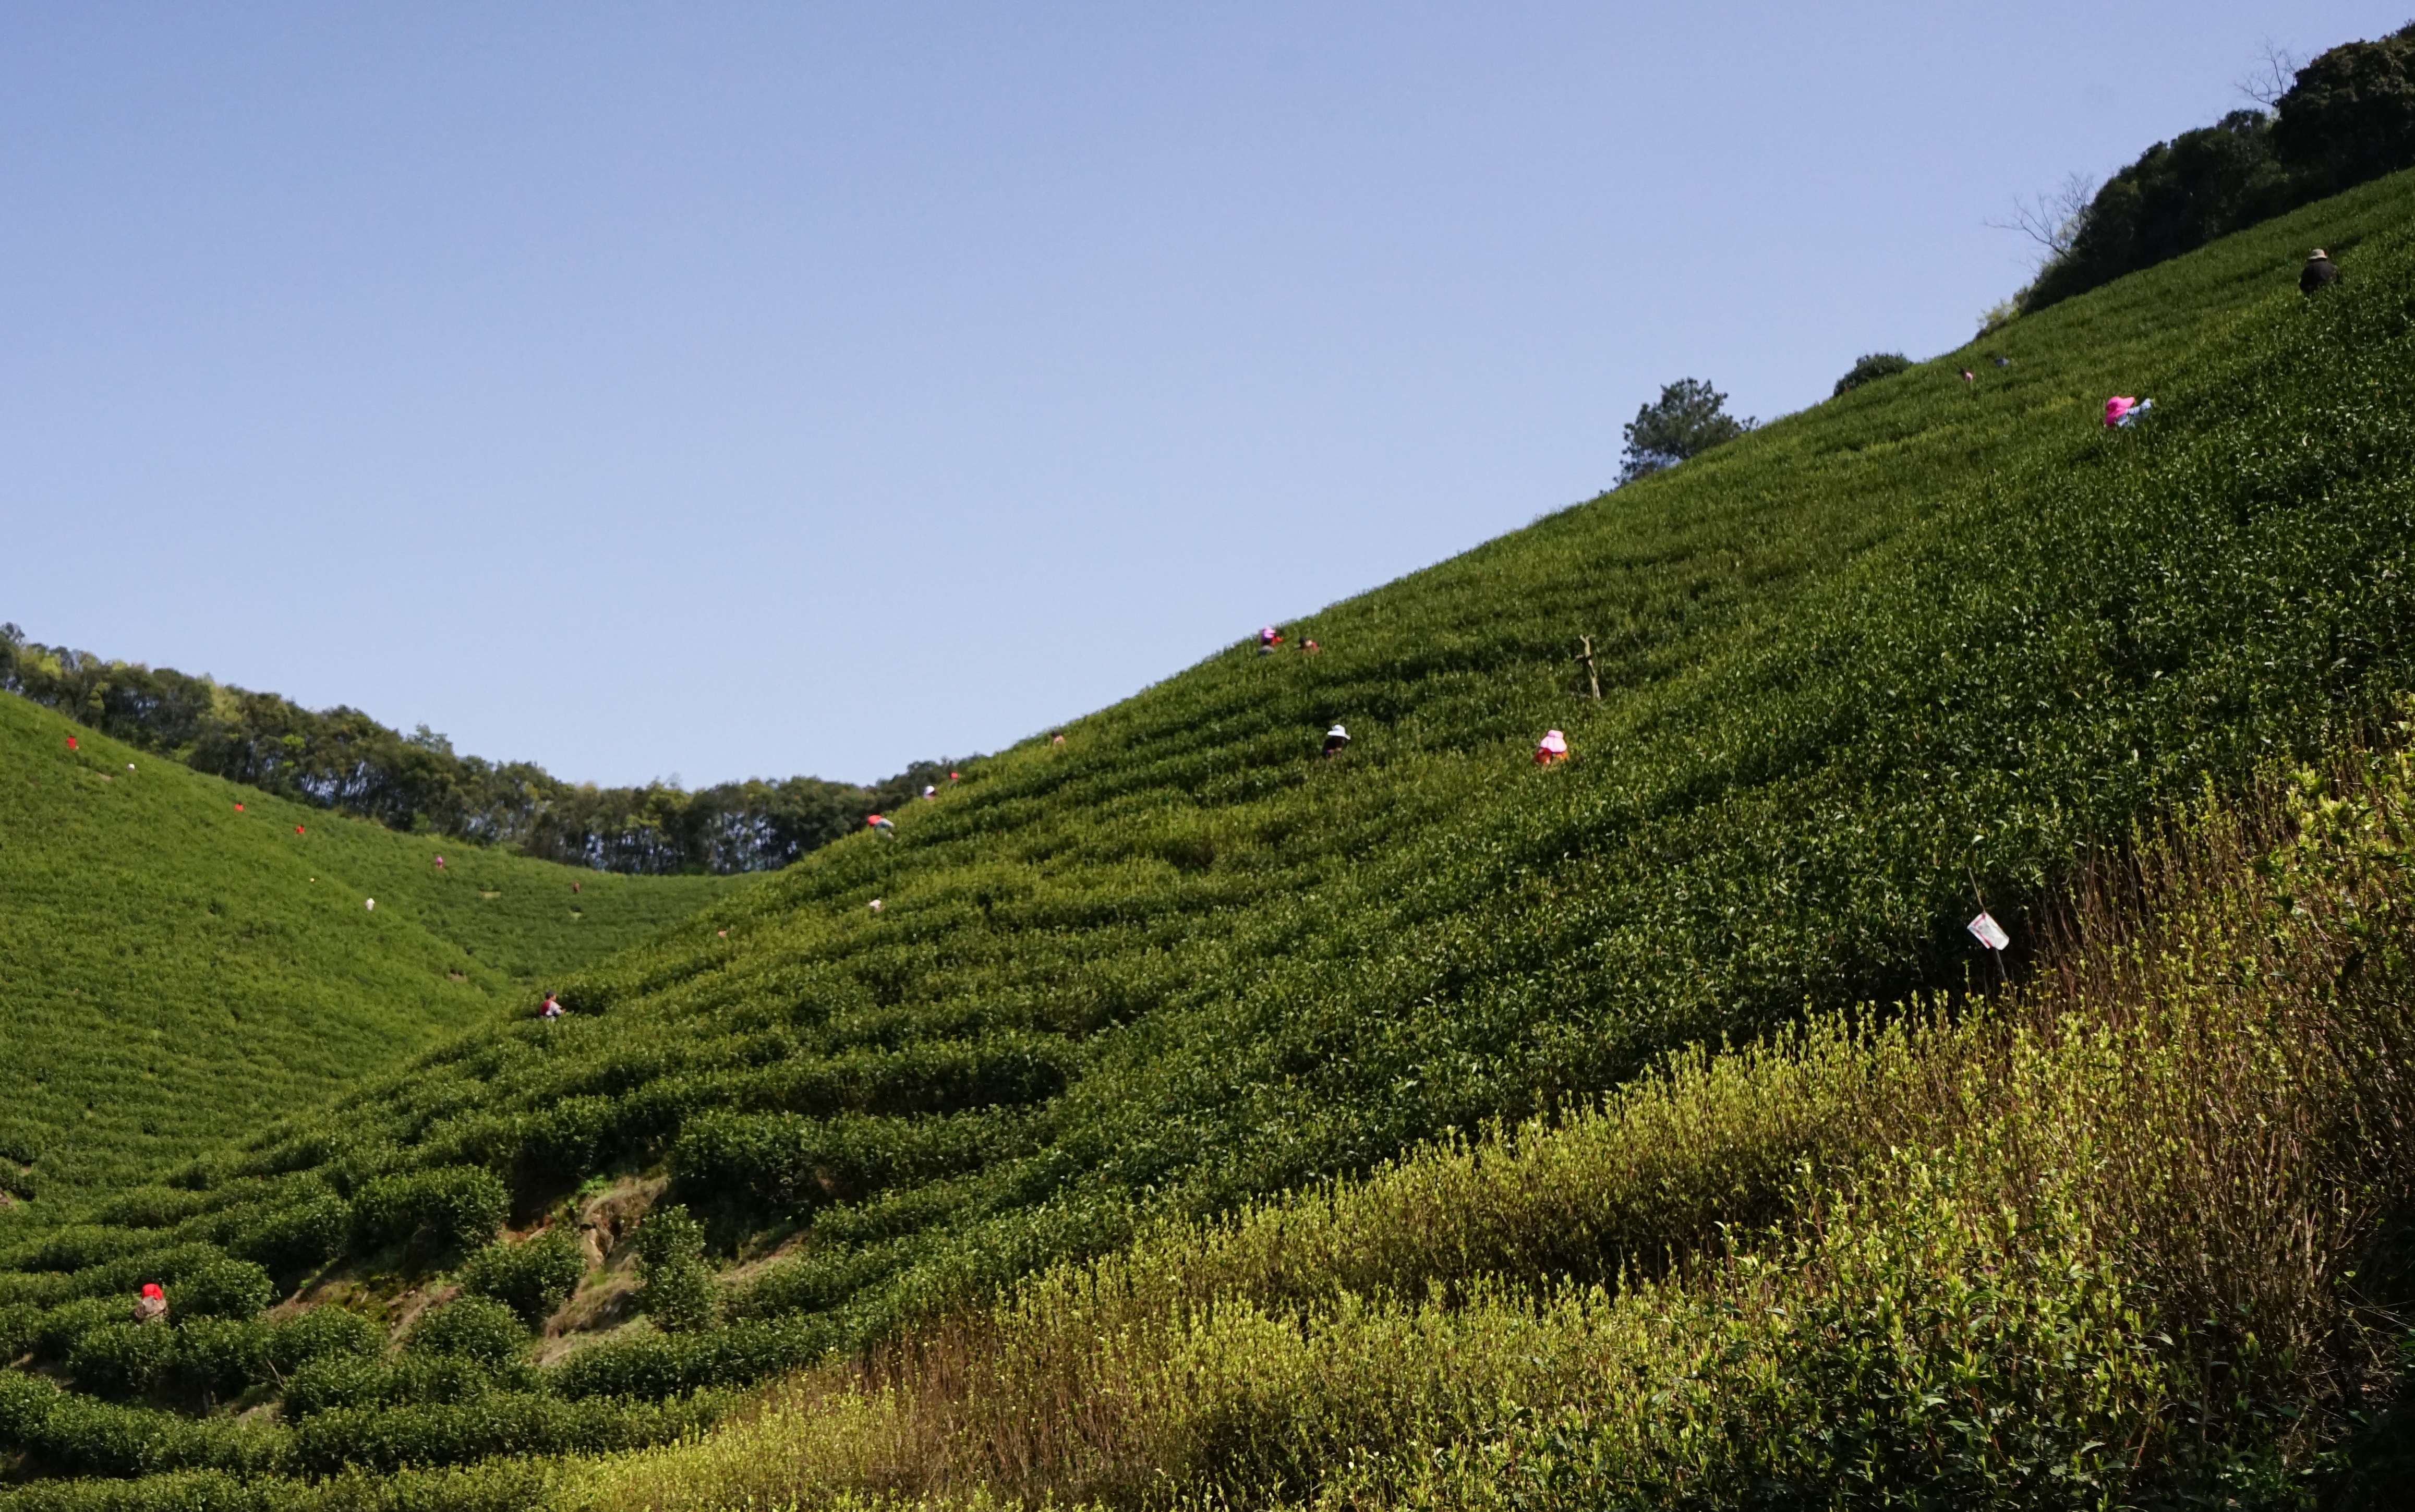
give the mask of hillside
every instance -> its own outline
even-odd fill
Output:
[[[8,1068],[0,1115],[0,1187],[40,1194],[18,1220],[170,1166],[391,1067],[471,1026],[528,1010],[548,980],[633,941],[730,891],[724,879],[616,877],[389,831],[295,805],[137,752],[13,696],[0,696],[0,1065]]]
[[[606,787],[562,781],[533,763],[458,755],[445,737],[422,726],[408,736],[352,708],[308,711],[287,698],[180,672],[29,640],[15,623],[0,623],[0,687],[145,752],[291,800],[410,832],[508,847],[518,854],[613,872],[655,876],[777,870],[812,849],[850,833],[871,815],[947,778],[948,762],[920,761],[871,786],[805,777],[726,782],[693,791],[657,780],[638,787]]]
[[[1982,903],[2011,926],[2025,970],[2048,905],[2092,848],[2126,844],[2137,824],[2333,748],[2415,682],[2409,548],[2415,546],[2415,179],[2401,175],[2318,203],[2021,320],[1991,337],[1286,628],[1320,651],[1231,650],[1075,726],[979,763],[962,785],[574,977],[564,1021],[492,1023],[321,1115],[291,1117],[117,1205],[109,1220],[0,1255],[0,1331],[36,1373],[0,1374],[0,1435],[28,1477],[218,1475],[214,1492],[287,1505],[301,1477],[619,1448],[687,1431],[736,1387],[848,1347],[936,1326],[1019,1279],[1273,1193],[1374,1169],[1421,1140],[1581,1103],[1683,1046],[1982,980],[1994,969],[1962,929]],[[273,1281],[411,1331],[394,1357],[253,1317]],[[189,1339],[116,1322],[128,1283],[156,1276],[188,1311],[233,1314]],[[1986,1223],[1917,1197],[1935,1173],[1899,1172],[1889,1195],[1984,1271]],[[1709,1185],[1686,1234],[1771,1219],[1772,1188]],[[1349,1490],[1289,1472],[1223,1490],[1240,1502]],[[2308,302],[2294,274],[2317,241],[2340,257],[2344,283]],[[2152,396],[2149,423],[2109,432],[2097,420],[2108,393]],[[1157,1495],[1145,1474],[1067,1485],[1134,1504]],[[543,1328],[542,1369],[502,1305],[450,1293],[463,1279]],[[1566,729],[1576,759],[1542,769],[1528,755],[1545,728]],[[2118,1319],[2126,1293],[2041,1301]],[[1600,702],[1572,658],[1582,635],[1595,646]],[[1316,754],[1334,721],[1354,738],[1338,756]],[[1843,1288],[1898,1263],[1873,1249]],[[227,1414],[280,1398],[280,1422]]]

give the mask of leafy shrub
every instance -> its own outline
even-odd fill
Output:
[[[484,1246],[502,1225],[509,1206],[509,1194],[502,1182],[488,1171],[473,1167],[450,1166],[379,1177],[367,1183],[353,1202],[354,1243],[365,1251],[396,1246],[424,1252],[441,1252]]]
[[[95,1328],[128,1321],[130,1303],[121,1297],[84,1298],[52,1308],[32,1310],[18,1315],[10,1325],[16,1349],[46,1361],[63,1360],[77,1340]]]
[[[585,1271],[585,1254],[575,1231],[564,1225],[551,1228],[518,1244],[494,1244],[473,1257],[462,1275],[465,1289],[504,1302],[531,1327],[538,1326],[573,1293]]]
[[[285,1416],[291,1421],[331,1410],[373,1404],[385,1399],[389,1373],[385,1366],[371,1358],[337,1355],[310,1361],[289,1372],[280,1400]]]
[[[219,1259],[198,1267],[168,1285],[167,1290],[172,1315],[179,1318],[199,1317],[249,1318],[265,1310],[275,1299],[278,1292],[266,1269],[252,1262],[232,1259]]]
[[[340,1254],[352,1223],[351,1208],[332,1193],[259,1215],[227,1244],[232,1252],[261,1265],[282,1282],[291,1284]]]
[[[202,1317],[181,1322],[177,1326],[179,1372],[193,1392],[222,1398],[236,1397],[251,1385],[268,1379],[273,1327],[258,1321]]]
[[[413,1355],[468,1359],[491,1371],[503,1371],[518,1362],[529,1346],[529,1332],[510,1307],[488,1296],[463,1295],[422,1315],[404,1343],[405,1352]]]
[[[175,1331],[158,1324],[111,1323],[89,1330],[78,1337],[67,1355],[66,1369],[81,1388],[105,1396],[138,1396],[156,1386],[176,1360],[178,1340]]]
[[[305,1419],[296,1431],[295,1460],[312,1474],[328,1475],[351,1466],[378,1470],[452,1464],[504,1454],[532,1456],[604,1453],[675,1438],[711,1421],[719,1405],[709,1399],[651,1405],[599,1399],[574,1402],[530,1393],[496,1392],[458,1404],[411,1404],[384,1409],[342,1408],[321,1413]]]
[[[668,1332],[683,1332],[700,1327],[711,1322],[714,1305],[714,1288],[711,1271],[703,1257],[704,1231],[682,1205],[667,1205],[649,1211],[638,1228],[638,1263],[642,1284],[637,1297],[642,1310]]]
[[[332,1359],[375,1359],[383,1353],[385,1341],[382,1332],[370,1320],[340,1307],[322,1304],[300,1312],[275,1326],[267,1342],[267,1358],[279,1373],[290,1374],[313,1363]]]
[[[1860,357],[1847,373],[1837,381],[1831,397],[1838,397],[1863,385],[1909,369],[1912,365],[1907,357],[1898,352],[1868,353]]]

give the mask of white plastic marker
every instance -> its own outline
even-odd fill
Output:
[[[1982,911],[1966,925],[1970,933],[1990,951],[2001,952],[2010,945],[2010,936],[1988,912]]]

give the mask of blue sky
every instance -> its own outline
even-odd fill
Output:
[[[2408,4],[1363,5],[21,5],[0,15],[0,618],[56,641],[447,731],[458,748],[603,783],[810,773],[870,780],[918,757],[993,748],[1131,693],[1255,628],[1373,586],[1595,493],[1615,475],[1623,423],[1668,380],[1702,376],[1764,418],[1815,402],[1862,352],[1949,350],[2025,276],[2028,247],[1985,222],[2074,171],[2097,174],[2230,108],[2267,39],[2303,55],[2404,23]]]

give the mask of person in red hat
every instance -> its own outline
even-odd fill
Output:
[[[133,1321],[139,1325],[165,1320],[168,1310],[168,1303],[163,1288],[158,1283],[143,1283],[133,1308]]]

